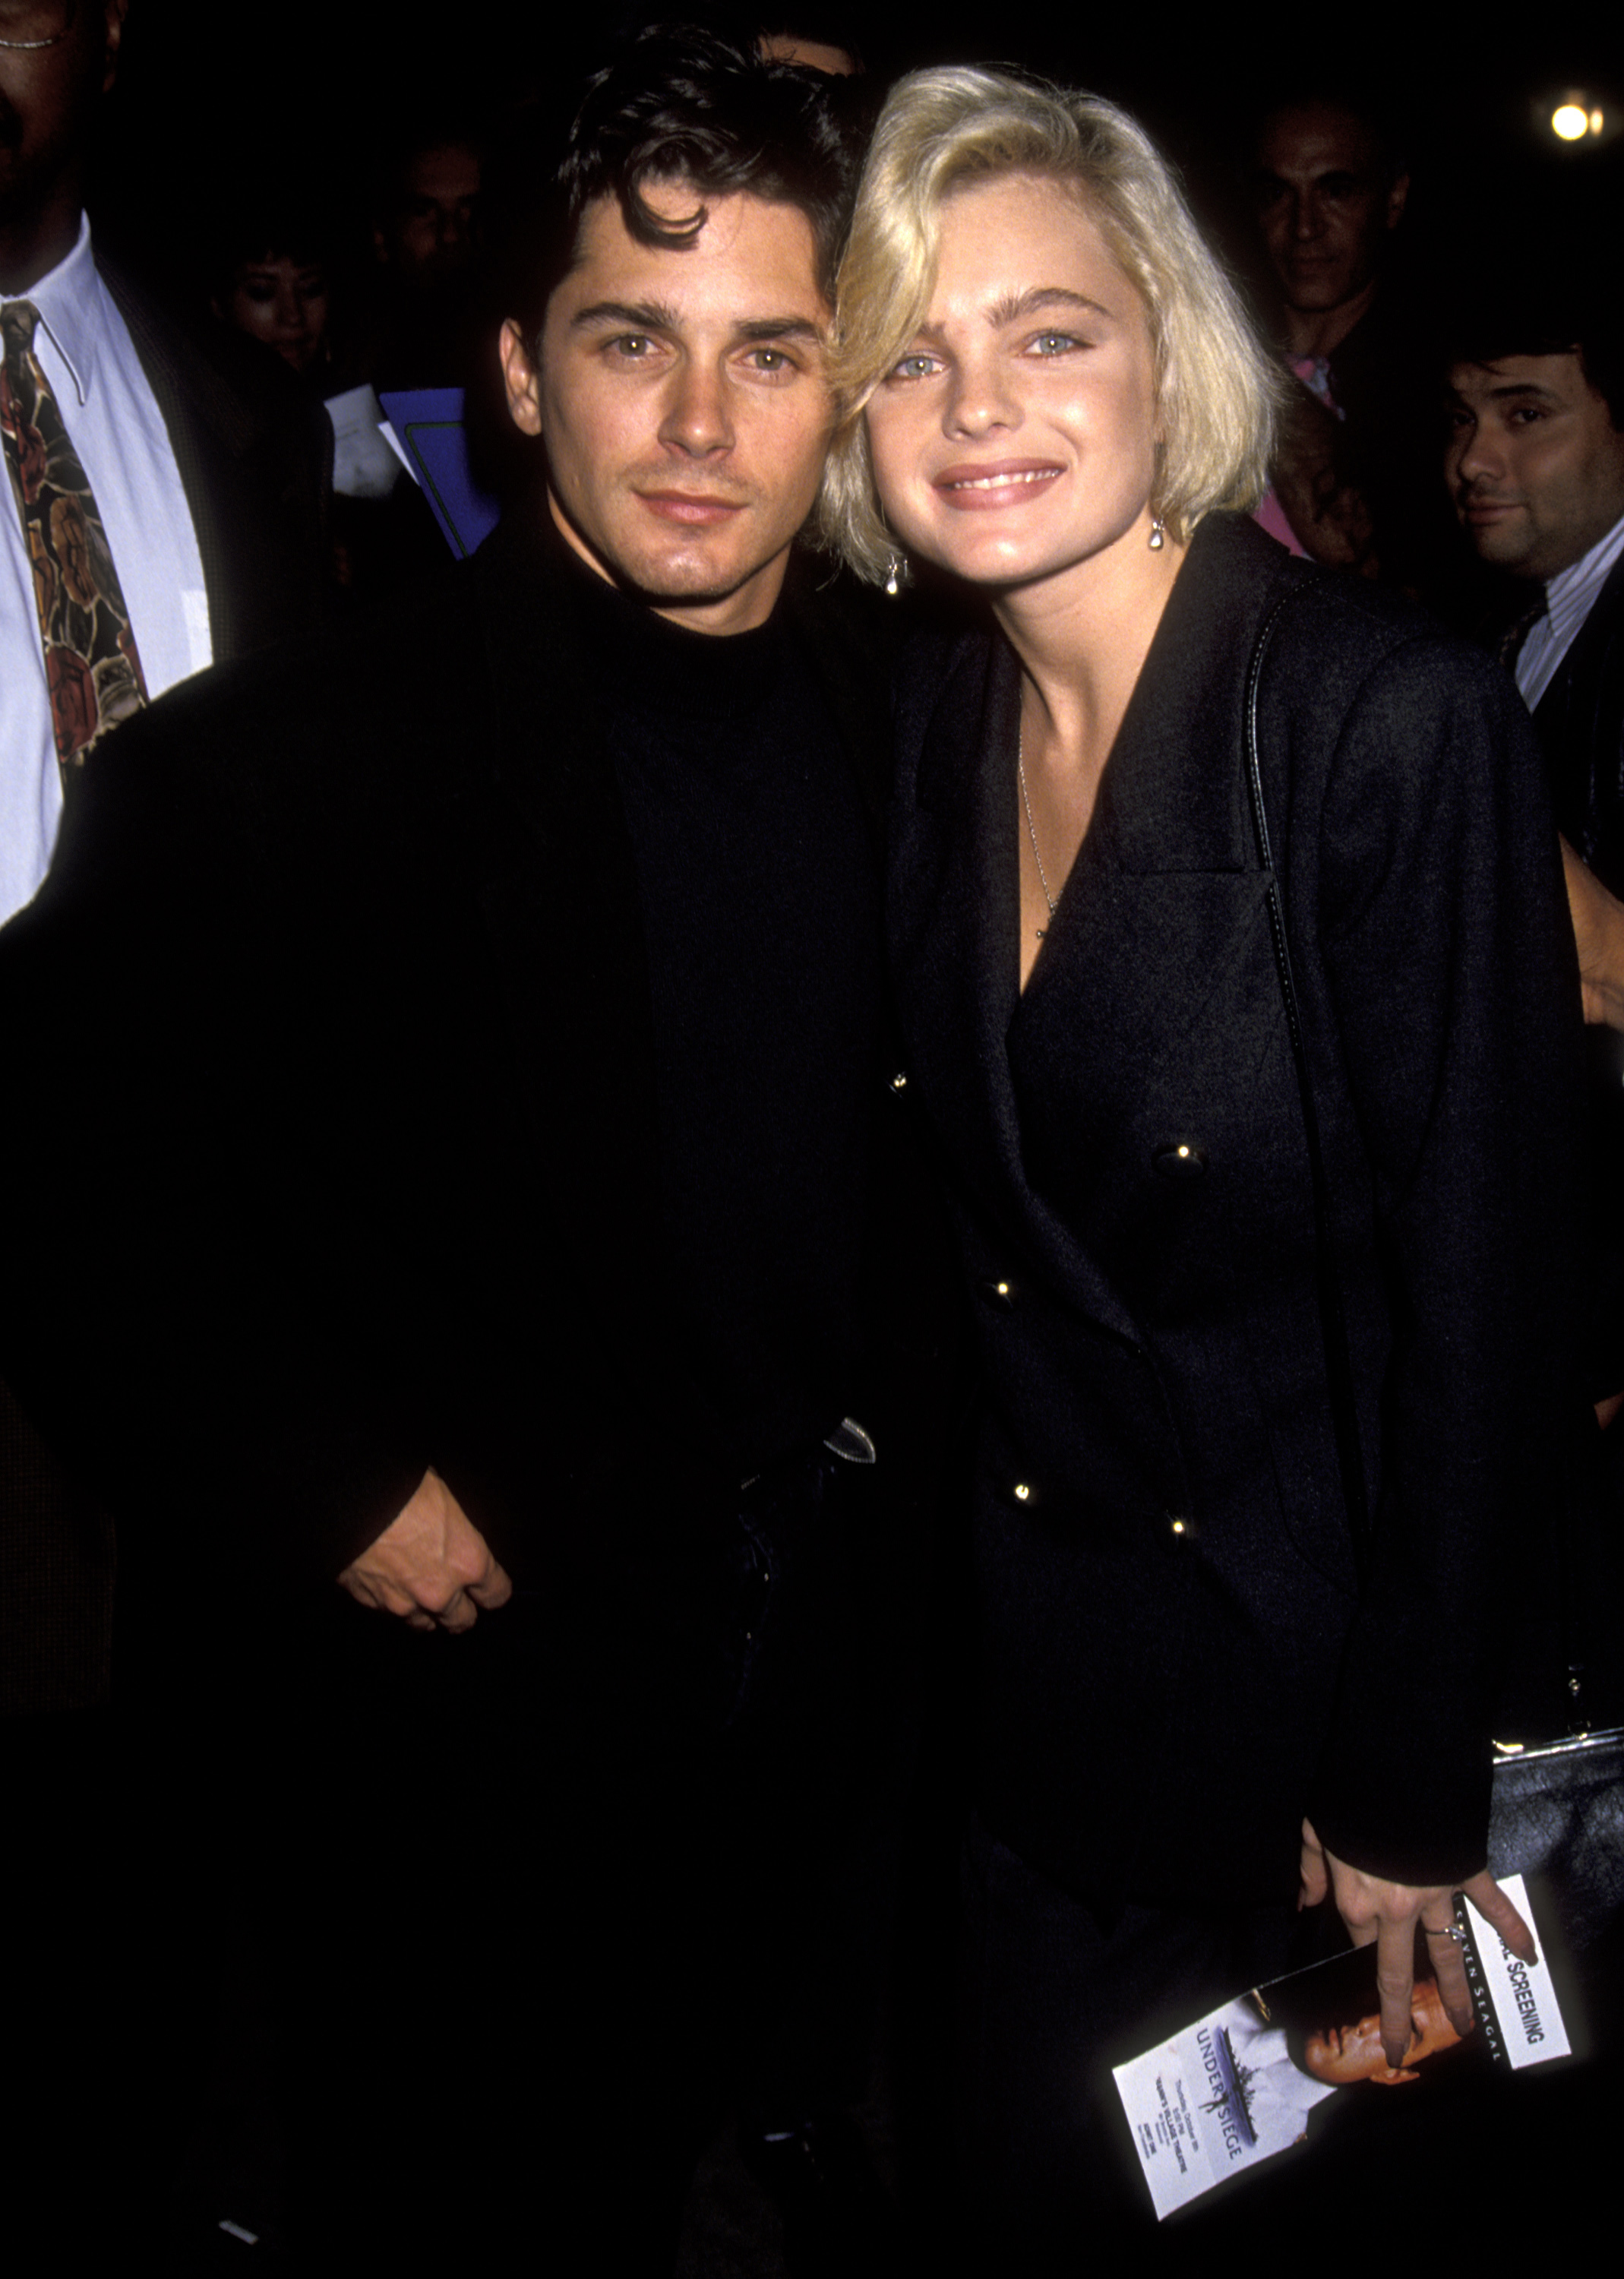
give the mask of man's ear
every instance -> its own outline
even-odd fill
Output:
[[[539,437],[542,431],[540,375],[518,326],[510,318],[502,325],[500,339],[500,352],[509,414],[516,426],[525,435]]]
[[[1410,177],[1407,172],[1401,172],[1394,180],[1389,189],[1385,219],[1386,227],[1390,230],[1397,227],[1404,214],[1410,186]]]
[[[104,94],[111,88],[116,77],[117,63],[128,0],[103,0],[104,42],[102,88]]]

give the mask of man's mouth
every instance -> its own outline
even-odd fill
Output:
[[[934,479],[934,487],[954,508],[975,510],[999,507],[1034,498],[1064,472],[1060,464],[1048,462],[1018,461],[951,466]]]
[[[715,494],[672,490],[646,490],[635,495],[651,512],[666,520],[698,526],[720,524],[744,510],[745,502],[725,498]]]

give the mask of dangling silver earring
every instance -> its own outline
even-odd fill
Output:
[[[1148,543],[1149,550],[1162,550],[1165,543],[1164,526],[1160,517],[1154,517],[1153,520]]]
[[[900,558],[893,550],[889,556],[888,571],[885,589],[888,596],[896,597],[900,591]]]

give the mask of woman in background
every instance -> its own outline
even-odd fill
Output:
[[[977,1660],[974,1817],[965,1852],[963,2168],[990,2269],[1071,2266],[1108,2208],[1150,2216],[1107,2068],[1284,1966],[1296,1907],[1331,1893],[1355,1940],[1379,1944],[1383,2043],[1395,2067],[1407,2045],[1417,1926],[1454,2027],[1470,2029],[1452,1898],[1464,1887],[1520,1953],[1530,1937],[1486,1872],[1494,1568],[1536,1497],[1574,1273],[1579,1001],[1556,848],[1528,725],[1502,676],[1398,602],[1294,562],[1244,517],[1264,481],[1277,381],[1154,149],[1121,111],[983,70],[946,69],[902,81],[880,119],[840,280],[836,376],[850,413],[836,451],[831,526],[858,569],[893,586],[903,556],[984,603],[967,631],[929,638],[900,687],[890,927],[910,1076],[945,1158],[977,1324],[982,1396],[969,1498]],[[1247,787],[1249,709],[1304,1047],[1298,1079]],[[1304,1087],[1324,1170],[1319,1232]]]

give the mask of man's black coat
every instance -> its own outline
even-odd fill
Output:
[[[200,551],[216,661],[230,660],[312,631],[322,623],[332,588],[326,511],[332,438],[325,415],[276,359],[216,325],[195,334],[173,323],[117,269],[103,265],[103,277],[126,322],[169,434]],[[102,1509],[60,1469],[18,1408],[8,1385],[0,1384],[0,1706],[27,1712],[86,1708],[106,1694],[114,1554],[111,1528]]]
[[[1105,771],[1094,817],[1024,995],[1017,994],[1016,667],[990,629],[922,656],[905,679],[892,826],[892,957],[908,1068],[950,1160],[977,1312],[986,1408],[972,1492],[980,1647],[980,1806],[995,1835],[1083,1898],[1199,1906],[1291,1894],[1303,1814],[1344,1858],[1409,1882],[1471,1874],[1483,1861],[1495,1618],[1527,1613],[1549,1578],[1552,1483],[1534,1461],[1550,1419],[1555,1352],[1575,1317],[1579,1001],[1553,831],[1526,720],[1501,676],[1396,601],[1289,559],[1246,523],[1219,515],[1198,530]],[[1284,593],[1259,704],[1260,752],[1329,1187],[1375,1540],[1360,1582],[1327,1402],[1308,1156],[1244,782],[1244,687],[1259,627]]]
[[[648,965],[627,833],[570,601],[581,572],[555,540],[507,526],[412,607],[323,645],[209,676],[128,725],[73,802],[50,879],[0,944],[0,995],[26,1108],[3,1144],[56,1167],[65,1209],[24,1232],[9,1282],[4,1357],[43,1424],[114,1502],[132,1545],[160,1547],[172,1571],[257,1596],[326,1589],[435,1465],[519,1582],[540,1588],[564,1568],[586,1594],[663,1593],[683,1551],[729,1517],[751,1452],[732,1445],[684,1351],[680,1296],[663,1278]],[[809,565],[785,597],[877,813],[886,751],[884,666],[871,638]],[[877,1115],[900,1116],[875,1069]]]

